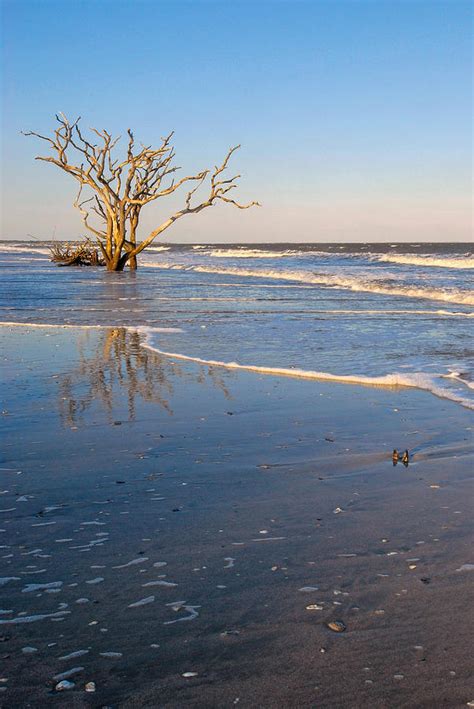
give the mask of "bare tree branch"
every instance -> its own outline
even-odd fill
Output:
[[[175,153],[171,142],[173,132],[162,138],[158,148],[142,144],[136,146],[133,132],[128,128],[125,157],[113,157],[121,138],[112,136],[108,131],[91,128],[94,139],[88,139],[79,127],[80,117],[72,123],[61,112],[55,117],[58,124],[51,137],[32,131],[23,133],[28,136],[35,136],[49,145],[52,153],[35,159],[53,164],[74,178],[79,184],[79,190],[73,205],[80,211],[84,225],[96,238],[109,270],[122,270],[128,261],[131,267],[136,267],[136,256],[148,246],[175,221],[188,214],[196,214],[220,201],[244,210],[259,204],[255,200],[245,205],[225,195],[236,188],[240,173],[228,178],[224,176],[233,153],[239,149],[240,145],[231,148],[220,165],[215,167],[212,172],[208,169],[175,180],[174,175],[180,168],[173,164]],[[137,244],[137,232],[141,210],[145,205],[175,193],[186,183],[196,183],[185,195],[184,207],[173,214],[143,240]],[[193,206],[193,201],[209,176],[209,195]],[[84,187],[91,191],[92,196],[81,200]],[[100,222],[100,226],[91,223],[91,211]],[[92,202],[90,209],[85,206]]]

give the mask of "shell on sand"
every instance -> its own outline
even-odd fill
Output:
[[[328,623],[327,622],[327,627],[333,631],[338,633],[343,632],[346,630],[346,625],[341,621],[332,621]]]

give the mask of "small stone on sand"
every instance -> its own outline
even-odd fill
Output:
[[[65,680],[64,680],[55,685],[55,690],[58,691],[63,691],[71,689],[75,688],[75,684],[76,683]]]

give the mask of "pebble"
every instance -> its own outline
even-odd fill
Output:
[[[62,673],[56,674],[58,675],[53,676],[53,680],[58,681],[61,683],[61,681],[75,674],[82,672],[84,669],[84,667],[75,667]]]
[[[341,621],[332,621],[328,623],[327,622],[327,627],[333,631],[338,633],[343,632],[346,630],[346,625]]]
[[[192,678],[198,676],[198,673],[196,672],[186,672],[181,675],[185,678]]]
[[[72,689],[75,687],[75,683],[65,680],[63,680],[56,684],[55,689],[57,691],[62,691]]]
[[[95,682],[91,682],[93,681],[86,683],[85,687],[85,691],[91,693],[96,691],[96,686]]]

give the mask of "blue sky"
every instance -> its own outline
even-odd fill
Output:
[[[244,212],[221,206],[182,220],[165,234],[168,241],[361,241],[466,240],[470,239],[472,10],[470,1],[366,0],[207,1],[85,0],[50,1],[3,0],[3,221],[1,238],[25,238],[29,232],[40,237],[77,238],[82,232],[81,221],[71,204],[76,190],[74,181],[52,166],[33,160],[45,148],[19,131],[31,129],[47,133],[54,127],[54,114],[60,110],[72,118],[82,115],[84,126],[104,127],[122,135],[130,125],[137,138],[151,144],[174,129],[177,161],[189,173],[219,162],[231,144],[243,144],[234,164],[243,175],[239,197],[260,200],[264,207]],[[163,202],[143,213],[143,234],[161,222],[175,205]]]

